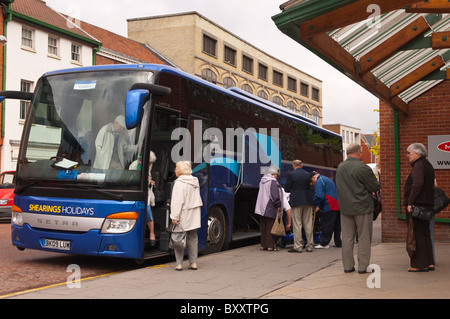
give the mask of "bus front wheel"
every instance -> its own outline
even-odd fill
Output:
[[[208,223],[207,232],[207,240],[206,244],[205,253],[212,253],[216,252],[221,251],[224,246],[226,235],[226,223],[223,211],[218,207],[213,207],[208,211],[207,218],[207,225]]]

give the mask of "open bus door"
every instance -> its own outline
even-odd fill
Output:
[[[255,206],[259,189],[259,184],[262,177],[267,172],[272,164],[280,168],[281,162],[280,140],[276,131],[272,130],[272,136],[248,130],[243,136],[241,166],[239,181],[235,189],[234,204],[234,214],[233,223],[234,229],[233,240],[238,240],[259,235],[260,229],[258,216],[254,214]]]

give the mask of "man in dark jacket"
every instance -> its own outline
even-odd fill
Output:
[[[292,165],[295,171],[291,171],[288,176],[285,187],[285,191],[290,194],[290,198],[289,202],[291,207],[291,212],[294,237],[294,247],[288,250],[290,252],[302,252],[303,244],[302,231],[302,227],[304,228],[306,237],[306,251],[311,253],[314,246],[312,222],[313,212],[312,208],[313,204],[313,199],[310,190],[310,174],[302,168],[303,165],[301,160],[295,160]]]
[[[352,144],[347,147],[347,159],[338,166],[336,176],[336,180],[338,199],[341,215],[342,247],[342,257],[344,269],[346,273],[355,271],[355,263],[353,255],[353,251],[356,234],[358,234],[358,273],[366,273],[370,262],[374,206],[373,202],[372,193],[380,190],[380,185],[370,167],[362,162],[362,149],[360,145],[356,144]]]

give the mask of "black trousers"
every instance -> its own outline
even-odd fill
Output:
[[[329,211],[327,212],[322,212],[321,223],[321,230],[322,234],[320,240],[320,245],[325,246],[329,244],[334,233],[334,241],[336,246],[341,247],[342,245],[341,236],[341,232],[340,211]]]
[[[416,251],[411,260],[410,264],[412,268],[426,268],[430,265],[434,265],[433,251],[430,230],[430,222],[413,218],[414,230],[414,234],[416,242]],[[406,215],[408,219],[413,217],[407,211]]]

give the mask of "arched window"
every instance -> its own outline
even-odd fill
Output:
[[[262,98],[268,100],[268,94],[262,90],[261,90],[259,91],[258,91],[257,95]]]
[[[228,88],[237,86],[236,85],[236,82],[230,77],[227,77],[223,79],[223,84],[224,88]]]
[[[297,106],[295,102],[291,101],[288,101],[287,105],[288,109],[292,110],[292,111],[296,112],[296,110]]]
[[[203,79],[213,83],[216,84],[217,82],[217,77],[215,73],[210,69],[203,69],[202,72],[202,77]]]
[[[253,94],[253,89],[247,84],[243,84],[242,87],[243,90],[249,93]]]
[[[279,105],[283,105],[283,101],[280,97],[276,96],[273,98],[273,101],[274,103]]]
[[[318,124],[319,124],[320,115],[318,110],[314,109],[312,112],[312,120]]]
[[[308,117],[308,108],[304,105],[303,104],[300,108],[300,115],[306,117]]]

